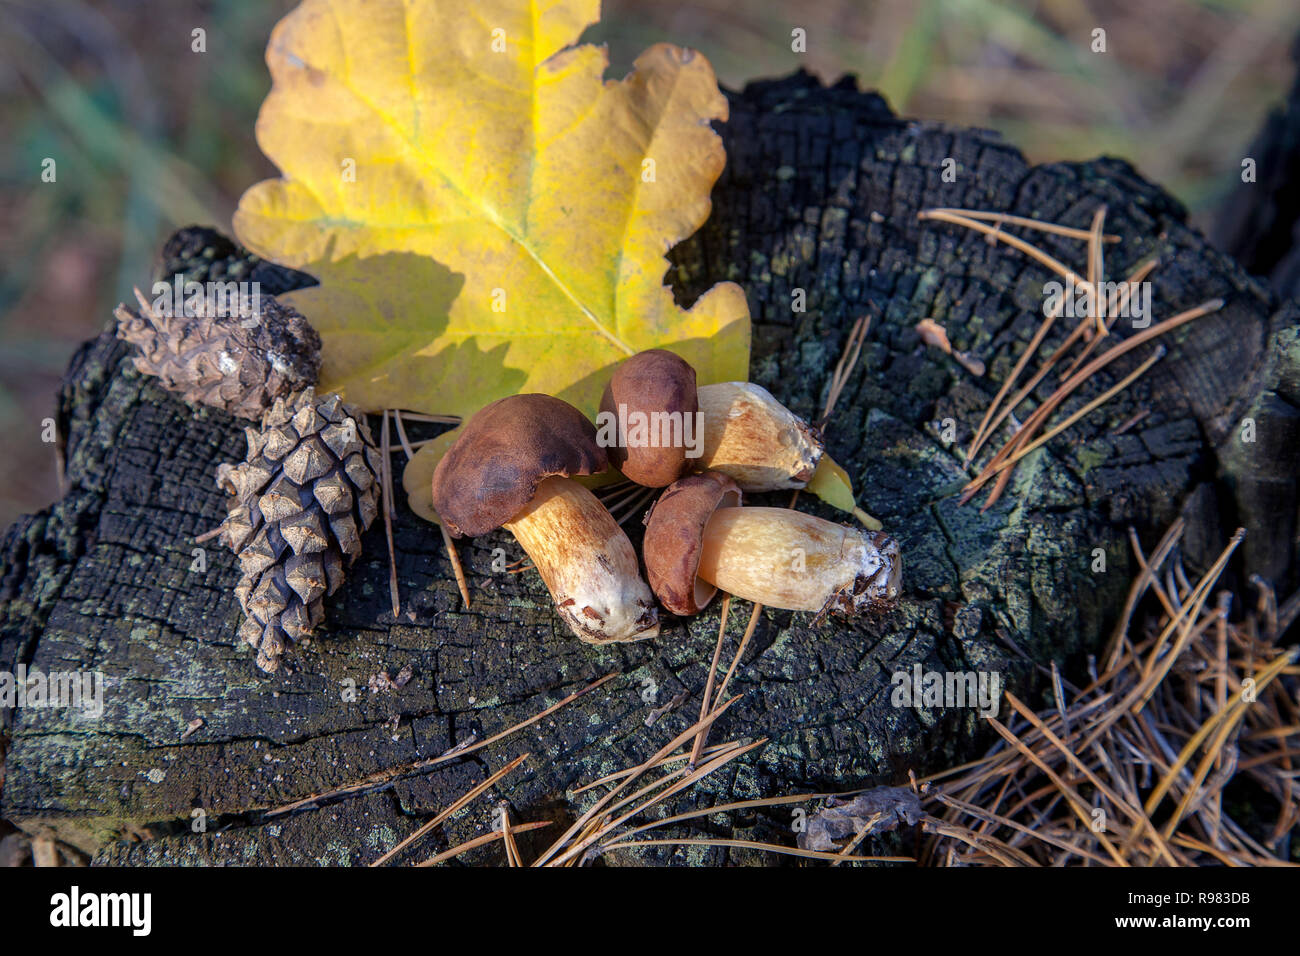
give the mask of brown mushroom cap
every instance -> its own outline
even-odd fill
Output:
[[[603,393],[600,410],[618,417],[620,404],[625,406],[627,414],[640,413],[648,417],[656,413],[675,413],[681,416],[683,428],[687,427],[684,417],[698,412],[696,373],[691,365],[675,354],[660,348],[637,353],[620,364]],[[664,487],[680,477],[687,468],[685,441],[679,441],[676,445],[625,447],[617,443],[607,449],[610,462],[630,480],[647,487]],[[658,427],[652,427],[647,437],[650,441],[658,440]]]
[[[718,590],[697,576],[702,552],[704,531],[715,510],[720,507],[739,507],[742,502],[742,491],[732,479],[718,472],[709,471],[681,478],[665,490],[647,517],[643,546],[643,555],[650,587],[665,608],[681,617],[702,611]]]
[[[477,536],[492,531],[516,516],[534,497],[538,484],[547,477],[585,475],[603,472],[608,466],[607,454],[596,442],[595,427],[579,410],[559,399],[541,394],[524,394],[503,398],[484,407],[471,418],[435,469],[432,481],[432,495],[435,511],[453,536]]]

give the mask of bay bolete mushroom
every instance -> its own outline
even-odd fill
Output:
[[[564,620],[579,638],[592,644],[646,639],[658,635],[658,614],[649,589],[640,575],[637,557],[629,539],[597,498],[571,476],[596,474],[608,468],[606,452],[597,444],[594,425],[577,409],[560,399],[538,394],[523,394],[494,401],[470,418],[433,473],[432,494],[435,509],[452,536],[479,536],[502,526],[511,532],[536,566]]]
[[[704,609],[716,594],[717,588],[698,576],[704,540],[703,530],[718,507],[737,507],[743,502],[741,490],[732,479],[718,472],[711,471],[688,476],[674,483],[660,496],[647,517],[643,548],[650,587],[666,609],[679,616],[690,616]]]
[[[664,487],[680,477],[700,454],[702,441],[695,370],[689,363],[673,353],[662,349],[652,349],[637,353],[619,364],[604,391],[597,420],[599,437],[612,465],[631,481],[649,487]]]
[[[649,487],[665,487],[688,471],[717,470],[729,476],[746,492],[805,488],[823,459],[824,445],[819,431],[776,400],[767,390],[751,382],[727,382],[697,387],[695,370],[688,362],[668,350],[652,349],[635,354],[619,364],[604,391],[597,421],[599,442],[607,451],[611,463],[631,481]]]
[[[682,479],[667,488],[646,519],[644,555],[652,588],[665,607],[677,614],[692,614],[703,608],[718,589],[774,608],[820,612],[836,610],[851,614],[899,596],[901,567],[897,543],[885,534],[861,531],[787,508],[740,507],[740,488],[722,473],[707,472]]]

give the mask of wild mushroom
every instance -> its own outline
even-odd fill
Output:
[[[741,490],[737,483],[715,471],[685,477],[666,489],[647,517],[643,551],[651,587],[664,606],[680,616],[699,612],[718,590],[775,608],[821,612],[835,610],[852,614],[899,596],[901,567],[897,542],[878,532],[863,532],[787,508],[740,507]]]
[[[688,471],[715,470],[731,476],[744,491],[755,492],[804,488],[814,477],[825,451],[819,431],[785,407],[761,386],[747,382],[729,382],[697,387],[694,367],[673,353],[654,348],[634,355],[619,364],[604,392],[597,420],[599,444],[607,450],[611,463],[631,481],[650,487],[664,487]]]
[[[658,634],[658,615],[650,591],[640,574],[634,547],[598,499],[571,476],[596,474],[609,467],[605,451],[597,445],[594,426],[580,411],[562,400],[536,393],[503,398],[484,407],[468,421],[435,470],[432,482],[433,505],[453,536],[479,536],[502,526],[510,531],[535,564],[562,617],[579,638],[592,644],[647,639]]]
[[[738,507],[742,502],[742,491],[732,479],[715,470],[686,477],[674,483],[660,497],[647,516],[643,550],[650,587],[665,608],[678,616],[690,616],[702,610],[717,593],[717,588],[698,576],[704,538],[703,530],[718,507]]]
[[[696,469],[720,471],[733,478],[743,491],[754,492],[802,488],[812,479],[825,450],[819,431],[785,407],[761,386],[747,382],[729,382],[699,387],[697,391],[704,432],[703,453],[692,464]]]
[[[702,438],[694,367],[674,354],[660,348],[637,353],[620,364],[605,389],[597,419],[598,441],[606,450],[611,464],[630,480],[648,487],[664,487],[679,478],[700,455]]]

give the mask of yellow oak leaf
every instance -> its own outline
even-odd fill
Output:
[[[710,212],[710,191],[726,160],[710,121],[727,119],[727,104],[703,55],[661,43],[643,53],[626,79],[605,82],[605,48],[572,44],[599,15],[598,0],[306,0],[274,28],[266,55],[274,83],[258,118],[256,139],[283,175],[248,189],[233,220],[239,240],[261,256],[316,275],[321,285],[288,296],[320,332],[324,348],[321,386],[371,411],[389,407],[467,416],[494,399],[520,392],[545,392],[566,399],[592,416],[614,364],[643,348],[667,347],[695,364],[701,383],[748,378],[749,316],[743,291],[732,282],[715,285],[688,311],[677,306],[664,282],[667,250],[699,228]]]

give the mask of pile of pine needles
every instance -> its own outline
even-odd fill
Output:
[[[947,223],[983,234],[990,244],[1003,243],[1042,265],[1087,301],[1087,308],[1069,334],[1046,358],[1024,386],[1007,397],[1057,321],[1067,310],[1068,297],[1061,296],[1047,309],[1029,343],[988,408],[964,454],[971,463],[1005,420],[1012,426],[1010,436],[963,489],[962,504],[969,501],[990,482],[994,483],[981,509],[992,507],[1007,488],[1017,463],[1132,384],[1165,356],[1164,345],[1157,345],[1137,367],[1117,383],[1048,429],[1049,418],[1108,365],[1135,349],[1183,325],[1220,310],[1224,302],[1215,298],[1140,329],[1084,363],[1098,346],[1113,334],[1117,320],[1131,311],[1133,294],[1159,265],[1157,260],[1144,261],[1117,286],[1107,284],[1104,249],[1120,238],[1103,232],[1107,210],[1103,204],[1094,213],[1091,228],[1087,230],[996,212],[946,208],[927,209],[917,214],[921,220]],[[1007,231],[1014,227],[1087,242],[1082,275],[1038,246]],[[1060,381],[1050,395],[1029,412],[1023,423],[1015,419],[1015,410],[1031,400],[1039,384],[1059,365]],[[934,332],[943,330],[931,322]],[[972,368],[967,359],[962,367]]]
[[[1300,821],[1295,760],[1300,757],[1300,685],[1295,648],[1281,649],[1277,644],[1300,610],[1295,598],[1279,614],[1272,592],[1258,580],[1259,604],[1236,621],[1230,619],[1233,593],[1221,589],[1210,606],[1210,592],[1243,535],[1239,532],[1204,576],[1193,585],[1183,569],[1177,546],[1184,527],[1179,521],[1146,559],[1132,534],[1132,543],[1141,571],[1131,588],[1122,619],[1100,664],[1089,658],[1089,683],[1078,689],[1051,668],[1054,704],[1036,714],[1009,692],[1003,698],[1011,712],[1006,722],[988,718],[1001,740],[981,759],[928,778],[921,786],[922,801],[933,815],[924,820],[920,862],[930,865],[1107,866],[1291,865],[1290,833]],[[1134,627],[1136,609],[1153,603],[1158,611]],[[1259,807],[1274,801],[1278,809],[1271,824],[1259,816]]]

